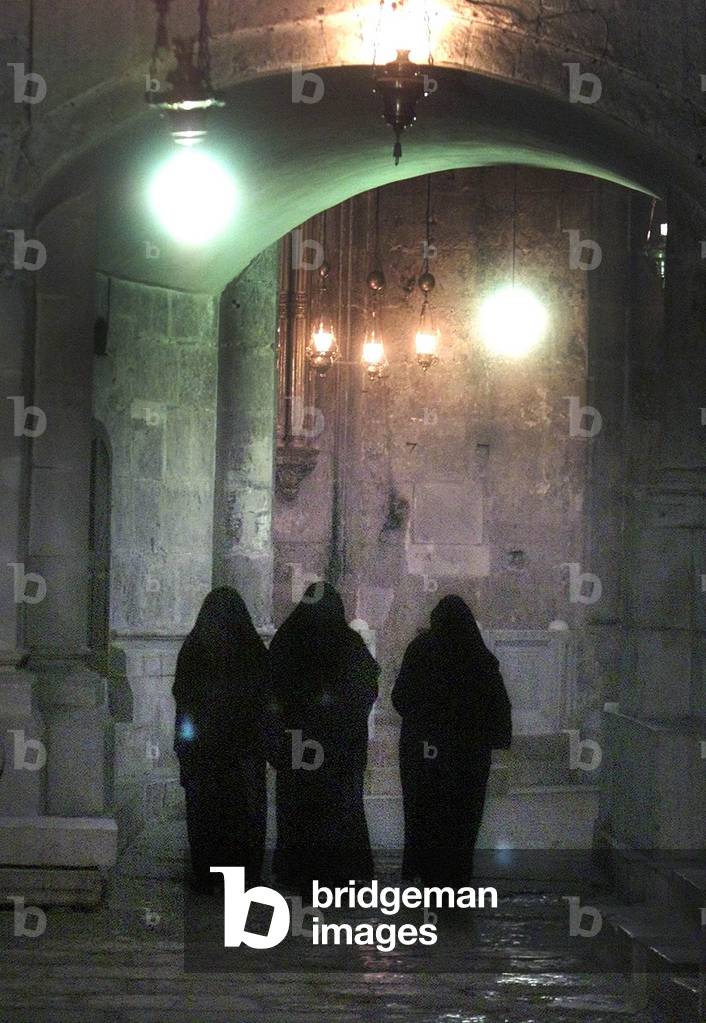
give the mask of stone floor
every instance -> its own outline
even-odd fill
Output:
[[[2,914],[1,926],[0,1023],[265,1023],[347,1023],[351,1021],[430,1023],[610,1023],[668,1023],[657,1011],[633,1005],[629,982],[621,974],[579,973],[575,953],[568,948],[559,895],[518,890],[490,925],[496,929],[482,973],[396,973],[378,959],[383,953],[366,954],[365,968],[355,973],[185,974],[183,944],[182,829],[174,825],[142,837],[122,858],[103,905],[97,910],[48,909],[46,932],[31,938],[11,938],[12,913]]]

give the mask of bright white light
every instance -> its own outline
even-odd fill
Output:
[[[315,349],[319,354],[326,354],[330,352],[336,339],[332,330],[327,330],[321,321],[312,336],[312,342]]]
[[[375,339],[370,340],[364,340],[362,360],[366,366],[378,366],[384,361],[384,347],[382,342]]]
[[[524,287],[510,285],[502,288],[488,297],[483,304],[480,316],[480,327],[482,339],[489,350],[495,354],[510,357],[521,357],[533,349],[542,338],[546,330],[548,319],[547,312],[542,304],[530,290]]]
[[[234,214],[237,198],[235,183],[226,168],[203,150],[180,149],[157,170],[149,184],[149,200],[153,211],[162,226],[176,241],[190,245],[202,245],[213,238],[227,227]]]
[[[427,63],[430,51],[434,54],[441,34],[451,17],[451,12],[435,0],[385,0],[381,5],[380,0],[374,0],[359,10],[358,19],[365,62],[372,62],[374,56],[377,66],[386,63],[394,58],[398,50],[409,50],[411,59],[420,63]]]

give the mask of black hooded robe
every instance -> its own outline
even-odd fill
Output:
[[[367,762],[368,718],[377,694],[378,666],[359,635],[347,625],[342,600],[333,587],[319,583],[310,587],[299,605],[279,629],[270,646],[275,699],[281,719],[281,748],[277,765],[277,844],[272,867],[279,882],[306,891],[313,879],[330,884],[371,878],[374,870],[363,800],[363,781]]]
[[[266,763],[272,696],[267,651],[253,624],[244,601],[233,588],[221,587],[207,595],[194,627],[179,652],[173,689],[176,711],[174,748],[179,760],[181,781],[186,794],[187,826],[195,888],[211,890],[218,881],[210,871],[211,866],[244,866],[248,884],[258,880],[261,874],[266,828]]]
[[[492,748],[508,748],[511,741],[511,707],[496,658],[486,647],[472,613],[461,597],[445,597],[432,613],[430,630],[422,633],[409,644],[392,695],[392,703],[402,718],[400,741],[400,771],[403,794],[405,829],[403,877],[410,880],[420,876],[423,883],[468,884],[472,878],[474,850],[483,815]]]

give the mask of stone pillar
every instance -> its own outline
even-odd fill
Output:
[[[621,700],[621,709],[637,717],[676,721],[705,713],[692,697],[702,673],[700,663],[706,617],[701,582],[704,565],[704,507],[706,503],[706,474],[703,469],[702,383],[703,333],[706,328],[706,303],[703,298],[706,279],[706,266],[701,259],[701,241],[689,217],[678,208],[670,211],[664,334],[657,339],[655,358],[660,375],[658,401],[654,401],[655,434],[646,453],[643,421],[633,414],[628,558],[628,621],[632,630],[629,687]],[[640,383],[636,374],[633,389]]]
[[[31,651],[30,664],[38,676],[40,696],[47,727],[47,813],[71,816],[105,813],[109,802],[106,686],[102,677],[86,668],[90,558],[88,549],[92,414],[92,385],[95,253],[95,208],[92,194],[71,199],[54,209],[38,226],[35,233],[47,253],[45,265],[36,275],[36,336],[34,352],[34,403],[46,418],[46,430],[32,441],[32,452],[28,567],[42,579],[47,591],[43,599],[27,608],[27,643]]]
[[[214,585],[228,584],[236,587],[245,600],[258,628],[271,628],[273,569],[272,518],[276,397],[276,338],[278,307],[278,247],[272,246],[255,259],[241,276],[226,289],[222,298],[221,319],[217,456],[214,533]]]
[[[607,708],[605,727],[608,767],[603,816],[609,836],[627,847],[702,850],[706,836],[703,807],[706,796],[702,751],[704,728],[704,664],[706,660],[706,614],[702,586],[706,554],[706,475],[703,468],[702,384],[703,335],[706,324],[706,264],[702,261],[699,231],[688,212],[677,204],[670,206],[663,330],[649,330],[649,290],[643,285],[633,293],[633,315],[641,329],[632,331],[630,369],[630,417],[627,447],[625,574],[625,651],[618,704]]]
[[[41,429],[42,423],[31,411],[32,401],[27,354],[31,349],[32,308],[34,293],[32,275],[15,266],[14,249],[10,235],[5,269],[0,287],[0,386],[2,401],[0,439],[0,607],[0,816],[33,816],[41,811],[44,795],[43,746],[43,724],[36,697],[34,675],[19,668],[26,656],[23,642],[25,606],[40,595],[36,582],[27,576],[25,520],[30,437]],[[20,228],[22,222],[9,215],[5,220],[5,230],[11,231]]]
[[[108,765],[107,724],[103,680],[85,668],[88,566],[88,485],[90,466],[93,259],[91,203],[76,200],[50,216],[40,228],[29,231],[27,218],[16,211],[1,220],[9,231],[23,231],[23,242],[10,244],[0,286],[0,375],[4,410],[0,440],[0,508],[3,520],[0,572],[0,884],[0,900],[20,895],[40,904],[58,902],[94,903],[102,893],[100,870],[115,863],[116,824],[106,817]],[[23,667],[29,654],[29,671]]]

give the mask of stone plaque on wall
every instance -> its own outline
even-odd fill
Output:
[[[490,630],[483,635],[489,647],[497,656],[512,705],[513,728],[516,735],[536,735],[557,733],[570,724],[574,712],[576,681],[576,671],[574,641],[570,633],[538,630]]]
[[[447,545],[478,545],[482,543],[483,510],[482,505],[482,493],[479,487],[469,480],[431,480],[416,484],[414,488],[413,517],[413,538],[415,543],[435,543]]]

